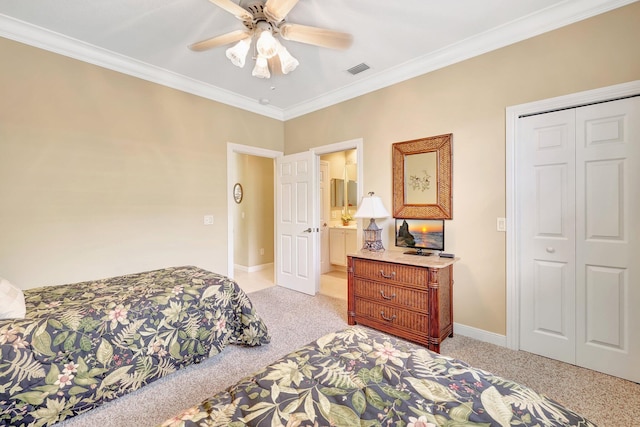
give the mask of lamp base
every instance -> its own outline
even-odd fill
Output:
[[[362,250],[367,251],[377,252],[381,252],[385,251],[385,248],[384,248],[381,240],[377,240],[379,241],[364,242],[364,244],[362,248]]]
[[[362,250],[376,252],[380,252],[385,251],[381,238],[382,229],[378,227],[376,223],[374,218],[371,218],[369,225],[367,228],[363,230],[364,235],[364,239],[363,246]]]

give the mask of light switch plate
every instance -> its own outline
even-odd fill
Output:
[[[502,218],[501,217],[497,218],[497,226],[496,224],[497,231],[502,231],[502,232],[506,231],[506,218]]]
[[[205,215],[204,218],[204,225],[213,225],[214,221],[214,216],[212,215]]]

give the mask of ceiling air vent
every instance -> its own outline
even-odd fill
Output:
[[[353,75],[355,75],[367,70],[370,68],[367,64],[363,63],[361,63],[347,70],[347,71]]]

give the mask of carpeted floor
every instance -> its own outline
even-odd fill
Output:
[[[220,354],[198,365],[192,366],[170,375],[139,390],[93,410],[58,424],[57,427],[105,426],[113,427],[154,426],[211,395],[231,385],[241,378],[327,333],[347,327],[346,316],[346,301],[321,295],[313,297],[278,287],[273,287],[248,294],[268,326],[273,341],[268,345],[256,348],[228,347]],[[461,336],[456,336],[444,341],[441,347],[441,353],[466,361],[472,365],[525,384],[584,415],[599,426],[640,426],[640,385],[524,352],[517,352]]]

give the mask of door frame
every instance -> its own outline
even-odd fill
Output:
[[[629,82],[528,103],[506,107],[506,216],[507,220],[506,235],[506,344],[509,349],[519,350],[520,291],[517,243],[520,239],[519,230],[516,192],[518,175],[516,159],[518,154],[516,138],[518,134],[518,120],[520,116],[548,112],[560,109],[569,108],[617,99],[640,94],[640,79]]]
[[[232,279],[234,275],[234,217],[233,210],[235,206],[233,187],[233,173],[231,169],[234,160],[233,156],[237,154],[244,154],[273,159],[275,169],[275,159],[279,157],[283,156],[283,152],[256,147],[227,142],[227,201],[227,229],[228,231],[227,244],[228,251],[227,276]],[[277,253],[274,250],[274,266],[278,263]],[[276,179],[274,173],[274,196],[275,192]],[[275,244],[275,230],[274,228],[274,246]],[[276,213],[274,204],[274,219]]]

